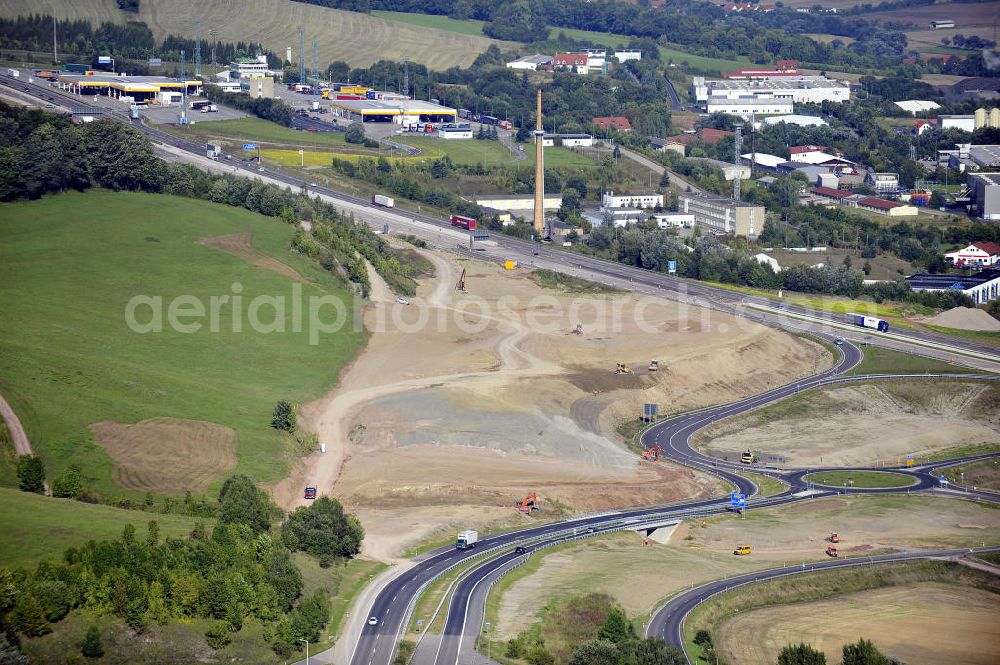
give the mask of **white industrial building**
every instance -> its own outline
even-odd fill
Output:
[[[936,274],[917,274],[904,278],[913,291],[959,291],[970,297],[976,305],[982,305],[1000,296],[1000,270],[988,269],[972,275]]]
[[[850,100],[850,85],[821,77],[804,77],[762,81],[754,80],[707,80],[703,77],[694,77],[693,84],[696,101],[707,102],[714,98],[735,99],[754,98],[762,100],[779,99],[789,99],[795,103],[822,103],[823,101],[844,102]]]
[[[631,60],[640,61],[642,55],[640,50],[625,49],[623,50],[616,50],[615,56],[619,62],[625,62]]]
[[[506,211],[523,211],[534,210],[534,194],[519,195],[481,194],[470,198],[464,197],[467,201],[472,201],[483,207]],[[544,194],[543,199],[543,208],[547,210],[556,210],[562,206],[562,193],[559,194]]]
[[[933,101],[925,100],[904,100],[895,102],[895,105],[901,109],[915,115],[917,112],[923,112],[940,108],[939,104]]]
[[[970,114],[968,115],[939,115],[938,120],[939,126],[942,130],[953,129],[969,132],[975,131],[976,127],[976,122],[975,115]]]
[[[266,55],[259,55],[252,58],[241,58],[233,62],[231,66],[233,71],[237,73],[239,78],[243,79],[267,76],[273,74],[269,71]]]
[[[687,213],[659,213],[652,216],[660,229],[675,228],[692,228],[696,221],[694,214]]]
[[[754,98],[738,99],[716,98],[712,97],[706,103],[706,112],[710,114],[715,113],[722,113],[741,116],[746,120],[755,115],[791,114],[793,110],[793,103],[791,99],[760,99]]]
[[[622,194],[616,195],[612,192],[607,192],[602,197],[602,206],[606,208],[652,208],[663,205],[663,194]]]
[[[679,212],[694,215],[697,224],[718,233],[754,238],[759,234],[763,227],[766,213],[765,207],[742,201],[736,201],[730,198],[706,193],[692,192],[685,192],[678,195]]]
[[[526,56],[510,62],[505,63],[507,68],[522,70],[529,70],[533,71],[541,67],[547,66],[551,64],[553,60],[552,56],[536,54],[537,55]]]
[[[774,125],[782,123],[794,124],[800,126],[815,126],[817,127],[828,126],[828,123],[819,117],[795,114],[767,117],[762,120],[765,125]]]
[[[973,209],[977,214],[985,220],[994,221],[1000,220],[1000,173],[995,172],[991,173],[973,173],[968,175],[968,189]]]
[[[437,133],[439,138],[446,139],[473,139],[473,132],[470,124],[445,124],[440,127]]]
[[[557,140],[562,147],[591,147],[595,144],[593,135],[587,134],[565,134],[545,133],[543,137],[543,147],[555,147]]]

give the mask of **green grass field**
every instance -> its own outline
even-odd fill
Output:
[[[32,567],[44,558],[60,560],[66,547],[82,545],[90,540],[113,539],[119,537],[125,524],[133,524],[138,534],[145,534],[149,520],[157,520],[162,537],[181,537],[190,533],[196,522],[211,523],[206,519],[122,509],[109,506],[88,504],[66,499],[56,499],[7,488],[0,488],[0,530],[5,535],[0,541],[0,567]]]
[[[392,139],[397,142],[419,148],[423,151],[423,155],[429,158],[445,155],[449,156],[455,164],[468,165],[482,164],[488,166],[508,165],[513,162],[513,158],[509,150],[499,141],[491,141],[472,139],[439,139],[435,138],[403,135]]]
[[[344,132],[312,132],[295,130],[260,118],[242,118],[237,119],[202,122],[187,126],[163,125],[163,129],[173,134],[193,140],[209,142],[215,140],[240,144],[244,142],[257,142],[264,148],[270,144],[281,147],[343,147],[347,145]]]
[[[597,167],[598,163],[589,157],[565,147],[555,146],[544,148],[544,167],[549,168],[592,169]],[[534,167],[535,160],[534,149],[528,144],[524,144],[527,159],[516,163],[519,168]]]
[[[862,346],[864,357],[860,364],[847,374],[854,375],[900,373],[979,373],[979,371],[933,359],[875,346]]]
[[[859,489],[867,489],[905,487],[917,483],[912,477],[896,473],[876,471],[853,471],[830,471],[807,474],[803,479],[817,484],[835,487],[845,487]]]
[[[377,158],[375,153],[369,154],[363,154],[320,151],[305,151],[300,155],[298,150],[275,150],[261,150],[264,164],[279,164],[283,166],[296,168],[323,167],[329,168],[333,158],[350,161],[357,163],[362,157]],[[389,151],[384,151],[383,155],[391,162],[397,163],[420,162],[430,159],[434,159],[438,155],[423,155],[416,157],[391,157]],[[397,155],[402,153],[399,151],[394,151]]]
[[[485,21],[471,19],[459,20],[440,15],[385,11],[372,11],[371,15],[390,22],[399,23],[438,30],[442,30],[459,34],[482,37],[482,31]]]
[[[402,61],[404,56],[439,72],[454,66],[469,67],[478,54],[495,42],[508,51],[512,45],[487,38],[482,34],[423,26],[410,21],[389,20],[363,13],[333,9],[312,4],[282,0],[217,0],[207,3],[194,0],[141,0],[138,15],[121,11],[115,0],[41,0],[28,4],[20,0],[0,0],[0,17],[39,14],[91,21],[95,30],[101,22],[125,23],[128,19],[147,23],[158,42],[170,34],[193,37],[195,19],[201,17],[204,31],[217,30],[217,40],[224,42],[259,43],[283,57],[289,45],[297,55],[299,41],[298,26],[306,28],[307,49],[312,39],[318,40],[318,61],[322,67],[333,61],[344,61],[354,67],[366,67],[379,60]],[[447,43],[447,48],[427,47]]]
[[[82,465],[86,484],[100,492],[120,493],[111,480],[112,460],[93,440],[87,425],[106,420],[131,423],[158,416],[210,421],[236,430],[238,469],[261,481],[275,481],[286,473],[285,439],[268,426],[273,406],[281,398],[300,403],[314,400],[336,384],[338,372],[364,344],[364,333],[351,331],[322,335],[311,345],[307,300],[298,333],[292,330],[292,279],[196,241],[207,237],[251,232],[255,249],[297,270],[312,283],[302,286],[302,297],[332,295],[352,306],[347,289],[305,259],[288,251],[293,229],[275,220],[229,206],[163,195],[95,191],[52,196],[36,201],[2,205],[0,212],[0,342],[0,389],[19,415],[37,452],[45,461],[51,477],[72,462]],[[198,333],[175,332],[169,325],[168,307],[175,297],[188,294],[208,307],[212,296],[234,295],[233,284],[242,285],[242,315],[233,317],[231,306],[219,307],[218,332],[211,332],[207,317]],[[138,295],[162,297],[163,333],[130,332],[124,312],[130,299]],[[259,295],[283,297],[289,302],[280,318],[266,305],[258,312],[261,323],[276,317],[288,332],[258,333],[250,330],[250,300]],[[148,321],[151,307],[138,309],[136,320]],[[234,319],[241,322],[242,332],[234,332]]]

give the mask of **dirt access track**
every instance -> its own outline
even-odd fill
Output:
[[[675,500],[715,492],[715,480],[666,463],[644,463],[615,437],[616,427],[641,415],[643,403],[657,403],[665,413],[733,400],[829,367],[831,354],[813,342],[740,319],[668,301],[618,293],[571,294],[539,287],[532,273],[423,251],[435,268],[435,277],[422,280],[410,305],[400,304],[373,271],[372,298],[363,318],[372,335],[367,349],[342,376],[338,389],[300,410],[300,425],[317,433],[328,452],[314,454],[274,489],[276,499],[286,510],[303,503],[302,488],[309,484],[336,496],[360,516],[367,531],[363,549],[370,556],[390,560],[409,544],[431,537],[448,538],[455,529],[520,518],[512,505],[532,490],[539,493],[542,517]],[[454,289],[462,270],[467,269],[467,294]],[[625,362],[635,373],[616,376],[615,362]],[[651,359],[660,360],[660,372],[647,372]]]

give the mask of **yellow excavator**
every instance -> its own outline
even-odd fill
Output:
[[[618,362],[615,372],[617,374],[632,374],[632,369],[628,367],[624,362]]]
[[[466,283],[467,269],[463,268],[461,275],[456,285],[456,289],[461,292],[466,293]]]

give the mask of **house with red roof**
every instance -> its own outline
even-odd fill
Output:
[[[707,144],[715,144],[730,136],[734,136],[734,133],[729,131],[710,128],[705,127],[700,132],[700,136],[702,141]]]
[[[553,57],[552,66],[555,69],[560,69],[572,71],[578,74],[586,74],[588,71],[588,53],[558,53]]]
[[[988,268],[1000,265],[1000,244],[982,241],[973,243],[962,249],[946,253],[944,259],[956,267]]]
[[[915,124],[912,131],[917,137],[937,126],[938,122],[937,118],[926,120],[921,120],[916,123]]]
[[[626,132],[632,129],[630,122],[625,116],[612,116],[610,117],[597,117],[593,118],[592,122],[601,128],[606,130],[612,127],[620,131]]]
[[[919,210],[914,206],[906,205],[898,202],[872,197],[866,197],[857,200],[857,207],[863,209],[875,212],[892,217],[909,216],[916,216]]]

